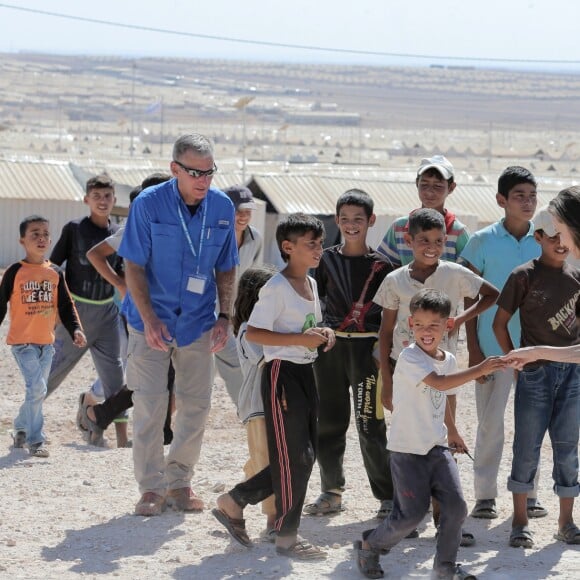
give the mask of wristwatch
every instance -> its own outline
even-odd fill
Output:
[[[218,315],[218,318],[220,318],[224,319],[228,321],[230,320],[230,315],[224,312],[220,312]]]

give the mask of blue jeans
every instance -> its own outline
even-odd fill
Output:
[[[26,432],[26,442],[29,446],[39,443],[44,442],[42,406],[47,392],[47,383],[54,352],[53,345],[20,344],[12,346],[12,352],[24,378],[26,392],[24,401],[14,422],[14,430]]]
[[[538,467],[541,446],[545,433],[549,432],[553,450],[553,469],[554,491],[561,498],[578,497],[580,490],[578,479],[578,450],[580,415],[580,365],[569,363],[560,363],[552,362],[519,373],[514,403],[515,423],[515,433],[513,447],[512,471],[508,481],[508,490],[514,493],[525,493],[532,489],[534,477]]]

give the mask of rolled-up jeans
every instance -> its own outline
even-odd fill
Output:
[[[26,442],[29,446],[44,442],[45,438],[43,431],[44,420],[42,410],[43,404],[47,391],[47,383],[54,354],[54,348],[52,344],[45,345],[29,344],[12,345],[11,350],[22,373],[25,384],[25,399],[14,422],[14,430],[26,432]]]
[[[560,497],[575,497],[579,495],[578,471],[579,467],[578,450],[580,415],[580,366],[572,363],[551,362],[532,367],[519,373],[514,401],[515,429],[511,475],[508,479],[508,489],[514,493],[526,493],[533,488],[534,480],[538,467],[541,445],[547,430],[551,440],[553,452],[553,469],[554,491]]]

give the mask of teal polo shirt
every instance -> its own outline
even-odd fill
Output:
[[[519,240],[507,231],[503,224],[504,219],[474,233],[467,243],[460,256],[460,262],[467,262],[476,268],[484,279],[501,291],[510,274],[517,266],[536,258],[541,254],[541,248],[535,240],[533,235],[534,229],[531,222],[527,234]],[[485,357],[503,354],[492,329],[492,325],[497,309],[495,305],[478,316],[477,332],[479,343]],[[518,310],[511,319],[508,325],[509,332],[514,347],[519,347],[521,331],[519,314]]]

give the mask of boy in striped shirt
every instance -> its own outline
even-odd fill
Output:
[[[447,197],[455,190],[454,169],[452,165],[444,156],[436,155],[430,158],[422,159],[417,173],[416,182],[421,208],[429,208],[434,209],[443,215],[446,228],[446,239],[445,250],[440,259],[455,262],[469,239],[469,233],[465,225],[457,219],[453,213],[444,207]],[[394,221],[389,228],[377,250],[389,259],[395,267],[406,265],[413,261],[413,254],[411,249],[405,241],[405,236],[408,232],[408,226],[409,216],[402,216]]]

